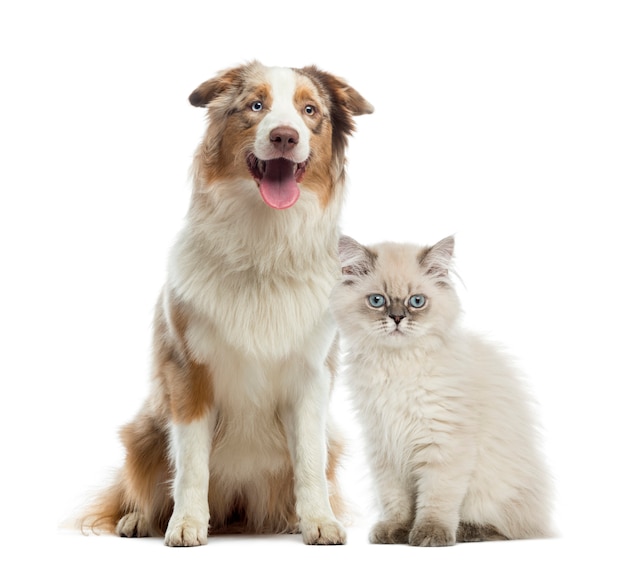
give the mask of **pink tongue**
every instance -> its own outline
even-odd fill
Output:
[[[285,209],[290,207],[298,200],[300,192],[294,176],[294,165],[291,161],[281,158],[267,161],[264,175],[260,183],[260,190],[263,200],[271,207],[278,209]]]

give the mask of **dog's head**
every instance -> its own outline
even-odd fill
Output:
[[[298,69],[266,67],[256,61],[242,66],[223,71],[218,76],[203,83],[190,95],[189,100],[195,106],[208,108],[210,122],[205,141],[203,161],[210,172],[209,180],[227,177],[248,177],[254,179],[266,204],[277,209],[284,209],[292,206],[299,198],[301,185],[318,193],[323,204],[328,201],[334,185],[343,174],[347,137],[354,129],[353,116],[372,112],[373,108],[360,94],[341,79],[312,66]]]

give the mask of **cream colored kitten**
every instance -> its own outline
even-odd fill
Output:
[[[364,432],[383,517],[370,532],[371,543],[407,543],[419,546],[443,546],[465,541],[543,537],[549,534],[550,497],[546,471],[537,447],[537,436],[530,410],[529,400],[517,373],[502,354],[479,337],[460,328],[460,304],[449,275],[455,240],[450,236],[430,248],[387,243],[366,248],[348,237],[342,237],[339,247],[344,279],[333,292],[332,307],[347,355],[347,380]]]

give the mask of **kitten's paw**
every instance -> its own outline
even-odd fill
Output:
[[[121,537],[137,538],[149,536],[149,527],[147,522],[142,513],[137,511],[124,515],[118,522],[116,526],[116,533]]]
[[[369,539],[370,543],[379,544],[407,544],[409,539],[410,525],[404,522],[390,521],[379,521],[372,529],[369,535]]]
[[[304,543],[310,545],[341,545],[346,543],[346,532],[340,523],[334,519],[320,519],[313,521],[302,521],[301,524],[302,535]]]
[[[455,531],[437,522],[431,521],[425,521],[415,525],[409,535],[408,543],[413,546],[433,547],[438,546],[450,546],[456,543]]]
[[[478,524],[470,522],[462,522],[459,523],[456,535],[457,537],[457,542],[473,542],[497,540],[507,540],[507,537],[503,535],[493,526],[486,524]]]
[[[173,547],[187,547],[203,545],[207,543],[208,531],[208,520],[201,519],[186,515],[179,516],[173,515],[168,525],[165,537],[165,545]]]

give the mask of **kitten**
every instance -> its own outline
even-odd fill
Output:
[[[407,543],[419,546],[445,546],[466,541],[543,537],[549,535],[549,491],[547,474],[537,448],[537,436],[530,413],[529,400],[516,373],[499,350],[459,326],[460,304],[450,277],[454,240],[451,236],[430,247],[385,243],[366,248],[347,236],[341,238],[339,248],[344,280],[334,289],[331,303],[347,355],[347,382],[364,431],[370,463],[384,518],[370,532],[371,543]]]

